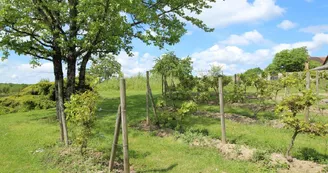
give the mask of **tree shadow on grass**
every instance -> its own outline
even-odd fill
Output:
[[[328,155],[326,154],[319,153],[319,152],[312,148],[305,147],[303,148],[302,148],[297,152],[296,157],[299,159],[304,160],[308,160],[320,163],[327,163],[328,161]]]
[[[171,170],[177,166],[179,164],[176,163],[174,164],[173,164],[166,168],[158,169],[154,169],[142,171],[137,171],[140,173],[156,172],[167,172]]]

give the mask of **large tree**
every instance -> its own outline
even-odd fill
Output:
[[[304,65],[308,58],[309,57],[308,52],[306,47],[299,47],[301,48],[296,48],[289,50],[284,50],[276,54],[273,60],[272,65],[270,65],[270,69],[277,72],[294,72],[303,71],[304,69]]]
[[[0,48],[5,56],[2,58],[8,58],[10,49],[18,54],[28,55],[32,57],[31,63],[36,65],[42,60],[47,60],[53,62],[57,97],[57,111],[58,115],[62,121],[64,129],[62,133],[64,134],[65,143],[68,144],[67,134],[65,128],[64,101],[64,94],[69,98],[71,94],[75,92],[75,81],[77,68],[79,71],[79,88],[85,87],[85,74],[87,64],[91,57],[109,53],[116,54],[123,50],[130,54],[132,49],[132,39],[139,39],[147,44],[153,44],[158,47],[163,48],[166,44],[171,45],[179,42],[182,35],[186,33],[185,24],[189,22],[206,31],[212,31],[202,21],[189,15],[191,13],[200,14],[204,8],[210,8],[209,3],[216,0],[110,0],[10,0],[0,0]],[[64,92],[63,72],[63,63],[67,63],[67,84],[66,89]]]

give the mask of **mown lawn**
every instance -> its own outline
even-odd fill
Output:
[[[55,112],[52,110],[45,111],[35,111],[24,113],[20,113],[1,115],[0,118],[0,172],[58,172],[58,170],[52,168],[48,168],[47,166],[42,164],[42,160],[44,152],[42,151],[56,143],[59,137],[59,130],[54,118]]]

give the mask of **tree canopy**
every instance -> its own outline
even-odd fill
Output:
[[[309,54],[308,56],[308,51],[306,47],[299,47],[301,48],[296,48],[289,50],[281,50],[283,51],[277,53],[274,58],[272,64],[269,65],[268,68],[270,71],[281,72],[294,72],[303,71],[305,62],[308,60]]]
[[[92,57],[101,56],[108,53],[117,54],[124,50],[131,56],[133,47],[132,40],[137,39],[147,44],[152,44],[160,48],[177,43],[186,32],[185,25],[188,22],[208,32],[214,30],[209,28],[200,20],[189,15],[190,13],[199,14],[206,8],[211,8],[209,2],[215,2],[215,0],[140,0],[52,0],[45,1],[40,0],[0,0],[0,50],[3,55],[2,59],[8,58],[10,51],[30,56],[32,65],[39,65],[42,60],[53,61],[57,101],[57,114],[59,111],[64,128],[66,121],[64,113],[64,94],[69,101],[71,95],[75,92],[76,72],[78,68],[79,81],[78,88],[80,89],[85,87],[85,77],[87,64]],[[67,83],[65,89],[63,79],[63,63],[67,63]],[[66,146],[69,139],[65,138]]]

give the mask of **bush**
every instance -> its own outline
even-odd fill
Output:
[[[229,103],[243,103],[245,100],[245,92],[243,88],[244,87],[237,86],[239,85],[234,85],[232,89],[231,91],[231,89],[226,92],[227,94],[224,95],[224,100]]]
[[[65,112],[67,116],[68,124],[69,126],[73,126],[72,130],[73,134],[73,139],[75,139],[75,143],[80,147],[80,149],[82,156],[85,152],[86,147],[87,149],[88,138],[90,137],[92,128],[94,124],[96,117],[96,104],[98,96],[94,91],[87,91],[81,94],[75,94],[71,96],[70,101],[65,103],[65,108],[66,106]]]
[[[196,103],[192,101],[187,101],[189,102],[183,102],[182,106],[181,107],[178,111],[179,118],[180,120],[185,116],[189,114],[192,114],[196,112],[197,110],[197,105]]]
[[[54,101],[55,99],[55,87],[53,82],[43,81],[40,82],[36,84],[32,85],[31,85],[27,87],[22,90],[22,95],[38,95],[47,96],[47,98]]]
[[[26,87],[23,91],[21,95],[14,95],[1,98],[0,99],[0,107],[4,107],[4,109],[1,109],[0,114],[3,114],[17,112],[21,112],[28,111],[36,109],[48,109],[54,107],[55,107],[55,103],[54,84],[49,82],[40,82],[40,83]]]

